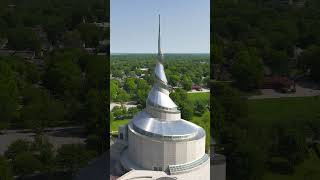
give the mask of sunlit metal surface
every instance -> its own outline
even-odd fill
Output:
[[[185,120],[167,121],[160,121],[159,119],[151,117],[150,115],[143,110],[134,117],[130,123],[131,123],[133,128],[138,132],[145,135],[155,137],[165,137],[169,139],[178,139],[191,138],[197,136],[203,136],[204,134],[203,129],[200,127],[192,123]]]
[[[148,99],[151,103],[156,105],[159,106],[166,108],[172,109],[173,108],[177,108],[177,106],[172,100],[169,96],[160,91],[155,87],[154,86],[150,92],[149,91]]]
[[[155,69],[155,73],[156,77],[165,83],[167,83],[167,79],[165,74],[163,65],[161,63],[157,62],[156,65]]]

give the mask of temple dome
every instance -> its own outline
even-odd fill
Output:
[[[200,127],[199,126],[187,121],[182,119],[173,121],[162,121],[149,115],[146,111],[142,111],[136,115],[129,124],[132,124],[133,129],[140,133],[151,137],[155,137],[164,138],[168,140],[172,140],[191,139],[195,137],[199,137],[204,136],[204,130]]]

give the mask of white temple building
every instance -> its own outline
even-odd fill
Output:
[[[177,106],[169,96],[170,92],[163,64],[163,56],[161,51],[160,34],[160,15],[159,17],[158,53],[154,75],[155,73],[155,81],[146,101],[146,108],[140,112],[126,125],[119,128],[119,138],[123,140],[127,145],[121,153],[120,158],[121,167],[125,174],[119,178],[119,180],[130,179],[155,179],[202,180],[210,180],[210,159],[209,155],[205,153],[205,142],[206,134],[203,128],[186,120],[181,119],[181,114]]]

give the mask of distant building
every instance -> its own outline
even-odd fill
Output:
[[[286,77],[276,76],[269,76],[271,77],[266,77],[264,78],[262,88],[265,89],[273,89],[285,92],[291,92],[295,91],[295,82]]]
[[[20,51],[15,51],[13,55],[19,57],[23,58],[27,60],[31,60],[35,58],[36,54],[35,55],[35,51],[29,50],[24,50]]]
[[[144,71],[148,71],[150,69],[148,68],[141,68],[138,70]]]
[[[14,50],[4,49],[0,49],[0,56],[4,57],[5,56],[9,56],[13,55],[15,51]]]
[[[202,91],[202,87],[198,85],[194,85],[193,84],[192,89],[198,91]]]
[[[108,22],[94,22],[93,24],[97,25],[98,27],[103,28],[105,29],[110,27],[110,23]]]
[[[8,39],[0,39],[0,49],[4,49],[6,46],[8,42]]]

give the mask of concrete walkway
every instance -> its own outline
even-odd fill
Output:
[[[60,147],[64,144],[79,143],[84,143],[85,139],[82,127],[57,127],[55,128],[49,128],[45,130],[45,136],[47,137],[49,142],[53,144],[54,148],[56,149]],[[19,139],[23,139],[31,142],[34,139],[35,133],[33,132],[29,129],[20,129],[18,130],[2,130],[0,136],[0,154],[3,154],[11,143]]]
[[[130,108],[134,107],[138,107],[137,106],[136,102],[132,101],[128,101],[130,102],[124,102],[123,105],[127,110]],[[110,110],[111,110],[115,107],[117,107],[115,106],[121,107],[121,103],[119,102],[111,102],[110,105]]]
[[[202,91],[193,90],[186,92],[189,93],[206,93],[210,92],[210,89],[207,89],[203,88]]]
[[[305,97],[320,96],[320,90],[308,88],[302,87],[298,85],[296,85],[296,92],[294,93],[281,93],[274,91],[276,90],[270,89],[262,89],[261,91],[261,95],[256,95],[248,97],[248,99],[261,99],[276,98],[293,97]]]

